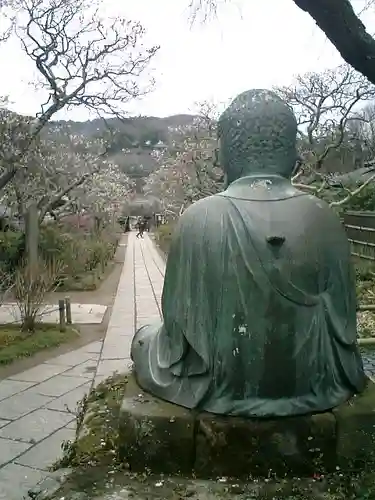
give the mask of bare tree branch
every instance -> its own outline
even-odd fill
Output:
[[[350,192],[349,192],[347,196],[341,200],[332,202],[330,203],[330,207],[336,207],[341,206],[345,204],[360,193],[365,187],[375,180],[375,174],[374,174],[356,189],[354,191]]]
[[[24,161],[28,151],[44,127],[56,113],[64,108],[84,107],[100,115],[124,117],[126,103],[150,91],[154,82],[149,78],[147,83],[141,86],[140,78],[146,71],[149,63],[158,50],[158,46],[144,47],[142,41],[145,31],[139,23],[119,18],[109,19],[101,17],[99,8],[95,10],[89,0],[12,0],[19,15],[16,32],[24,51],[35,64],[40,76],[40,84],[48,96],[36,118],[29,121],[28,130],[24,131],[23,144],[10,154],[0,159],[0,163],[7,166],[0,179],[0,189],[4,188],[15,176],[18,168]]]
[[[375,40],[367,31],[359,16],[355,13],[350,0],[293,0],[298,7],[309,14],[316,22],[319,27],[337,49],[345,61],[364,76],[375,85]],[[200,13],[204,21],[211,17],[216,15],[219,3],[225,3],[227,0],[190,0],[191,15],[193,23]],[[365,9],[372,5],[372,0],[369,1]]]
[[[308,12],[328,38],[338,50],[345,61],[375,84],[375,40],[366,30],[365,26],[356,14],[349,0],[293,0],[296,5],[304,11]]]
[[[328,170],[322,168],[326,161],[328,166],[335,154],[338,159],[342,147],[349,145],[348,141],[351,122],[359,123],[365,120],[363,113],[359,112],[358,105],[375,98],[375,87],[349,66],[345,64],[336,68],[319,73],[310,73],[298,76],[293,85],[275,88],[276,92],[290,105],[297,117],[300,128],[300,136],[299,140],[300,154],[304,164],[314,177],[318,176],[324,178]]]

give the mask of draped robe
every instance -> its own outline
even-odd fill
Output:
[[[185,407],[214,413],[252,417],[287,416],[324,411],[340,404],[365,387],[365,377],[356,338],[356,311],[355,278],[350,259],[350,250],[345,231],[338,218],[322,200],[294,188],[287,179],[274,175],[244,177],[232,183],[226,191],[195,203],[181,216],[168,256],[162,299],[163,323],[143,326],[136,334],[131,347],[137,381],[142,388],[161,398]]]

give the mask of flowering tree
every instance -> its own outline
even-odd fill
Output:
[[[150,90],[150,85],[140,88],[139,78],[145,71],[150,61],[158,50],[156,46],[144,48],[142,41],[144,30],[140,24],[120,18],[108,19],[101,15],[100,4],[95,10],[89,0],[14,0],[12,4],[15,15],[15,32],[25,53],[34,62],[40,78],[38,83],[46,94],[46,99],[35,119],[21,120],[23,125],[19,127],[19,118],[8,116],[4,124],[11,136],[16,130],[17,140],[8,142],[6,150],[0,158],[2,173],[0,177],[0,189],[4,188],[15,176],[19,168],[27,168],[28,163],[26,159],[31,148],[42,130],[55,113],[63,109],[82,106],[99,114],[122,116],[124,112],[124,104]]]
[[[154,172],[148,176],[144,190],[145,194],[151,194],[161,201],[164,211],[173,214],[181,214],[185,207],[198,199],[218,192],[221,188],[223,180],[223,173],[218,163],[216,126],[218,112],[216,106],[208,102],[198,103],[198,113],[194,121],[193,125],[171,130],[172,141],[169,147],[163,152],[156,153],[160,167]]]
[[[12,207],[19,217],[23,218],[31,204],[37,204],[40,223],[48,213],[56,219],[72,211],[112,212],[118,204],[125,201],[132,184],[126,175],[122,174],[117,166],[106,159],[106,145],[99,140],[88,140],[83,137],[75,136],[71,144],[64,143],[48,140],[41,140],[38,152],[39,163],[32,168],[29,164],[27,169],[19,169],[13,179],[5,188],[3,199],[7,206]]]
[[[273,89],[293,108],[297,118],[299,127],[299,139],[298,143],[300,156],[299,169],[293,181],[296,186],[326,197],[326,191],[330,186],[330,176],[326,174],[339,164],[350,171],[362,164],[362,148],[353,132],[353,125],[368,123],[368,113],[364,114],[361,106],[375,97],[375,88],[361,75],[345,64],[335,69],[298,76],[292,85]],[[159,156],[160,168],[149,176],[144,190],[164,200],[165,209],[178,214],[185,206],[202,197],[210,195],[222,189],[221,171],[218,165],[216,137],[217,108],[207,103],[202,104],[194,126],[182,130],[165,153]],[[374,179],[370,179],[363,186],[357,186],[351,191],[335,190],[327,197],[332,206],[343,205],[356,195]]]
[[[100,213],[106,213],[113,215],[121,213],[123,207],[128,200],[130,194],[134,188],[134,182],[129,179],[126,175],[122,173],[116,164],[106,163],[101,166],[88,180],[80,189],[74,190],[73,194],[75,195],[78,208],[85,211]]]

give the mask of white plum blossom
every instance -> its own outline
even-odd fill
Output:
[[[148,176],[144,190],[145,194],[152,195],[158,197],[163,205],[165,212],[178,215],[190,204],[203,197],[211,195],[221,190],[222,171],[217,162],[217,143],[216,130],[217,108],[209,103],[201,103],[199,113],[192,125],[175,128],[169,131],[173,136],[173,140],[167,149],[161,152],[156,150],[155,156],[160,164],[159,168]]]

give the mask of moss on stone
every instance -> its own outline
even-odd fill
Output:
[[[355,469],[362,470],[367,464],[375,462],[375,384],[369,380],[366,388],[363,393],[356,396],[333,411],[336,418],[337,438],[336,452],[339,466],[348,469]]]
[[[149,469],[155,472],[172,473],[186,473],[191,474],[194,461],[194,414],[185,408],[161,400],[142,391],[136,383],[134,377],[130,377],[125,397],[120,410],[120,458],[127,463],[132,471],[143,471]]]
[[[128,379],[126,375],[115,374],[93,388],[90,392],[79,404],[77,410],[77,428],[75,441],[70,441],[63,443],[63,458],[55,464],[54,469],[65,467],[74,467],[116,464],[118,460],[119,414],[120,406],[125,394]]]

